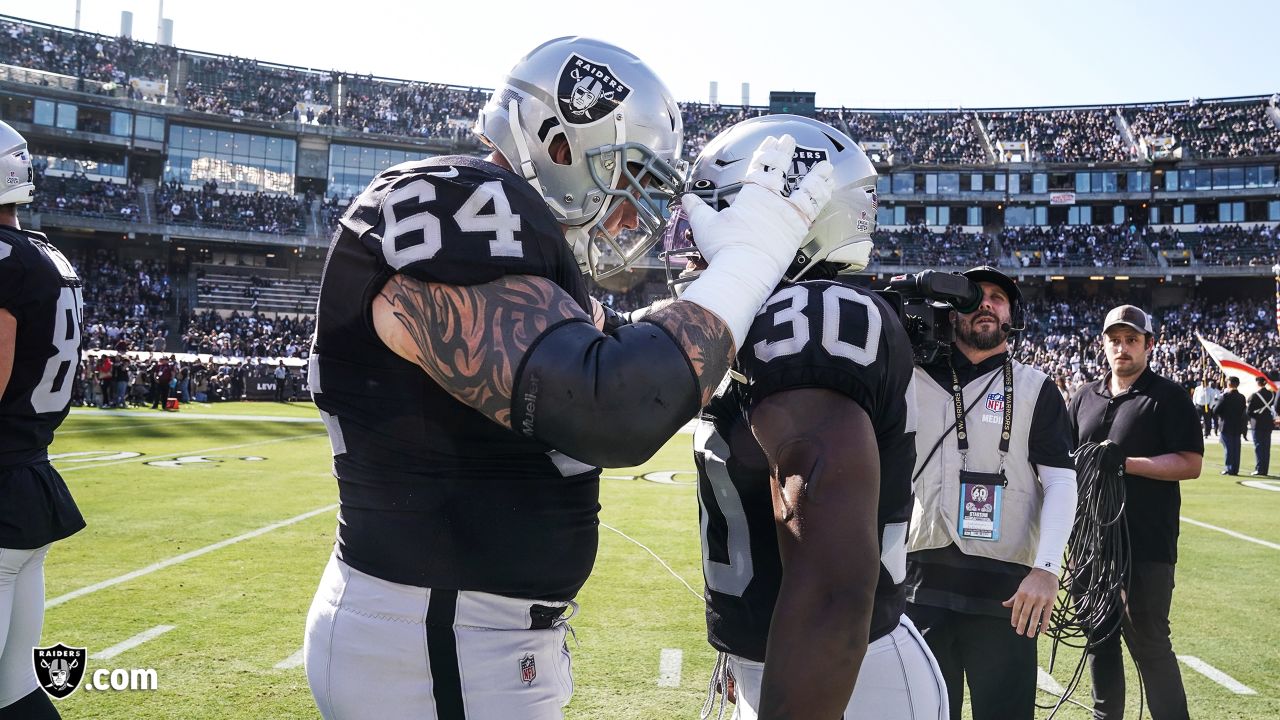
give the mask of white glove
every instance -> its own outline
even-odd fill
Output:
[[[759,309],[773,291],[794,259],[813,222],[831,197],[833,187],[831,163],[824,161],[812,167],[789,198],[780,195],[785,183],[785,169],[791,165],[795,144],[793,136],[784,135],[780,138],[766,137],[754,154],[741,188],[728,209],[718,212],[690,193],[682,197],[682,205],[688,218],[696,246],[709,267],[680,294],[680,299],[698,304],[714,313],[726,323],[734,336],[735,346],[740,348]]]

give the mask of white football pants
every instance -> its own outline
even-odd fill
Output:
[[[569,652],[566,644],[567,616],[536,624],[531,618],[542,608],[561,608],[570,603],[543,603],[469,591],[435,590],[390,582],[362,573],[331,556],[307,618],[304,655],[309,684],[322,716],[328,720],[395,720],[401,718],[423,720],[560,720],[573,690]]]
[[[853,692],[843,715],[843,720],[948,720],[949,714],[946,687],[937,664],[924,640],[909,619],[903,614],[897,629],[869,644]],[[727,655],[727,668],[734,678],[737,702],[733,716],[734,720],[757,720],[764,665],[735,656]]]
[[[16,702],[40,687],[34,671],[32,649],[39,644],[44,613],[44,580],[43,563],[50,546],[46,545],[35,550],[0,548],[0,709]]]

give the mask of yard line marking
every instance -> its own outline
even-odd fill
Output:
[[[121,464],[140,462],[146,462],[160,459],[192,455],[204,455],[217,452],[301,439],[324,437],[326,433],[311,434],[277,438],[236,445],[158,455],[148,455],[144,454],[134,458],[66,468],[56,468],[60,474],[81,470],[92,469]]]
[[[1240,695],[1256,695],[1255,691],[1197,657],[1186,655],[1177,655],[1177,659],[1211,680],[1227,688],[1230,692]]]
[[[123,425],[110,425],[107,427],[99,427],[65,431],[60,429],[55,431],[55,436],[59,438],[66,435],[90,432],[107,432],[144,427],[154,423],[139,423],[141,424]],[[176,420],[165,424],[169,426],[174,425],[190,424],[200,422],[200,420],[190,419],[186,420]]]
[[[324,421],[319,417],[277,416],[269,415],[228,415],[212,413],[200,413],[181,411],[180,418],[201,419],[210,419],[224,421],[265,422],[302,423],[321,423]],[[173,413],[167,412],[160,414],[132,413],[115,414],[104,411],[98,411],[72,408],[70,414],[78,418],[99,419],[156,420],[160,421],[171,420],[175,417]]]
[[[338,504],[331,504],[285,520],[274,523],[240,535],[152,564],[117,577],[102,581],[48,600],[44,607],[48,609],[72,600],[112,586],[132,580],[186,561],[245,540],[253,538],[283,527],[297,523],[315,516],[338,508]]]
[[[682,667],[682,649],[661,649],[659,667],[658,687],[674,688],[680,686]]]
[[[1198,521],[1185,517],[1180,517],[1181,521],[1204,528],[1220,532],[1233,537],[1267,547],[1276,550],[1280,550],[1280,544],[1275,543],[1255,538],[1227,529]]]
[[[171,625],[158,625],[122,642],[90,655],[90,659],[101,660],[108,660],[170,631],[176,628]]]
[[[704,601],[703,595],[694,590],[684,578],[679,575],[664,561],[655,553],[651,549],[617,529],[605,523],[601,522],[601,526],[617,534],[638,546],[644,550],[656,560],[673,576],[682,584],[697,598],[700,603]]]
[[[1040,689],[1058,697],[1065,695],[1065,688],[1059,683],[1045,670],[1041,667],[1038,667],[1037,685]]]
[[[275,669],[290,669],[298,667],[304,664],[303,648],[299,648],[298,650],[285,659],[274,665]]]

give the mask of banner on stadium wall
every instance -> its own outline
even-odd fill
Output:
[[[137,77],[129,79],[129,84],[135,91],[147,96],[162,98],[167,97],[167,80],[160,81]]]
[[[1220,345],[1207,340],[1197,333],[1197,337],[1207,353],[1224,374],[1230,377],[1237,377],[1240,381],[1240,392],[1247,396],[1258,390],[1255,378],[1262,377],[1267,380],[1267,386],[1274,391],[1278,389],[1276,383],[1266,377],[1262,371]]]
[[[1050,204],[1055,206],[1062,205],[1076,205],[1076,196],[1075,192],[1064,191],[1062,192],[1054,192],[1050,194]]]

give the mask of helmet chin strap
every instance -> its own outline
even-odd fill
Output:
[[[524,178],[537,188],[537,173],[531,159],[531,155],[519,121],[518,101],[512,98],[508,104],[508,125],[519,156],[518,161],[519,169]]]

